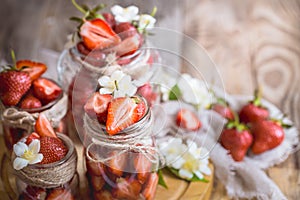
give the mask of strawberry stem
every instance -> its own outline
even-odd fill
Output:
[[[260,89],[255,89],[254,96],[253,104],[256,106],[261,106],[261,93]]]
[[[84,10],[80,5],[79,6],[75,0],[72,0],[72,4],[81,12],[84,14],[86,14],[85,8]]]
[[[16,58],[15,53],[13,49],[11,49],[11,56],[13,64],[13,68],[16,68]]]

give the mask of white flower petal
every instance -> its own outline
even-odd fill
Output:
[[[185,162],[186,161],[182,158],[178,158],[177,156],[177,160],[174,161],[174,159],[171,165],[172,167],[176,169],[180,169]]]
[[[43,159],[43,154],[42,154],[38,153],[40,154],[35,154],[31,160],[29,160],[29,164],[35,164],[41,162]]]
[[[100,86],[105,87],[111,87],[113,83],[113,82],[110,77],[106,76],[102,76],[102,77],[98,79],[98,82]]]
[[[189,171],[184,169],[180,169],[179,172],[179,176],[181,177],[189,180],[190,179],[193,177],[193,173],[189,172]]]
[[[114,96],[113,94],[114,98],[125,97],[126,95],[124,91],[120,90],[115,90],[114,92]]]
[[[124,8],[118,5],[116,5],[111,8],[112,13],[115,15],[115,20],[118,22],[130,22],[134,20],[138,19],[138,14],[139,10],[138,7],[134,6],[130,6],[126,8]]]
[[[113,5],[115,6],[111,7],[111,13],[112,11],[113,15],[117,15],[122,14],[123,10],[124,10],[123,7],[122,7],[118,5]]]
[[[210,175],[211,173],[211,172],[210,168],[206,165],[200,165],[199,170],[203,173],[207,175]]]
[[[34,154],[37,154],[40,150],[40,140],[36,139],[33,139],[35,140],[31,140],[33,141],[29,144],[28,149],[30,151]]]
[[[113,88],[100,88],[99,92],[101,93],[99,94],[112,94],[113,93],[115,88],[111,89]]]
[[[199,179],[203,179],[204,178],[203,174],[199,171],[194,171],[194,173]]]
[[[24,143],[23,142],[19,142],[15,144],[14,143],[13,149],[17,157],[18,156],[22,156],[24,153],[24,152],[28,150],[28,146]]]
[[[150,15],[144,14],[145,15],[141,15],[139,19],[139,28],[142,29],[151,29],[153,28],[155,23],[156,23],[156,19]]]
[[[28,160],[18,157],[16,158],[15,159],[13,163],[13,166],[15,170],[19,170],[22,169],[28,165]]]
[[[119,70],[117,70],[113,72],[111,76],[111,80],[114,82],[115,81],[119,82],[126,74],[125,74],[121,71]]]

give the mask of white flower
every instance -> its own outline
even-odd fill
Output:
[[[193,78],[188,74],[182,74],[178,82],[178,86],[182,94],[182,98],[185,102],[198,106],[198,108],[206,108],[210,105],[212,100],[212,96],[208,89],[206,84],[202,81],[198,80],[200,79]]]
[[[14,161],[13,164],[14,169],[19,170],[25,167],[29,164],[35,164],[41,162],[43,158],[43,155],[39,153],[40,149],[40,141],[36,139],[34,139],[28,146],[22,141],[19,142],[14,145],[13,148],[14,152],[16,155],[17,156]]]
[[[204,179],[204,175],[210,175],[212,170],[208,167],[209,161],[208,151],[204,148],[199,148],[196,143],[188,139],[185,145],[181,138],[176,138],[169,142],[165,142],[159,145],[160,150],[165,157],[167,162],[167,165],[177,170],[180,177],[189,180],[196,176],[200,179]]]
[[[146,14],[144,14],[140,16],[139,21],[139,29],[148,29],[148,30],[153,28],[155,23],[156,23],[156,19],[150,15]]]
[[[101,86],[100,91],[101,94],[113,94],[114,98],[128,96],[132,96],[136,93],[137,89],[138,88],[134,85],[133,85],[131,77],[128,75],[119,70],[117,70],[113,72],[111,76],[102,76],[98,81],[99,85]]]
[[[138,7],[134,6],[130,6],[126,8],[124,8],[118,5],[116,5],[111,8],[111,11],[115,17],[115,20],[118,22],[132,22],[133,20],[137,20],[139,19],[139,15],[138,14],[139,10]]]

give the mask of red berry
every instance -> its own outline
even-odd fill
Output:
[[[36,80],[37,79],[47,70],[47,66],[45,64],[37,62],[34,62],[30,60],[18,60],[16,64],[16,68],[23,71],[28,73],[32,81]]]
[[[115,29],[115,32],[119,35],[122,40],[124,40],[126,38],[134,36],[136,33],[137,35],[137,31],[136,29],[131,23],[127,22],[122,22],[124,23],[120,23],[116,25],[114,31]]]
[[[39,153],[43,154],[43,159],[41,162],[41,164],[46,164],[55,162],[60,160],[64,158],[68,151],[67,147],[64,144],[59,138],[49,137],[41,137],[40,142],[40,151]]]
[[[179,127],[192,131],[196,131],[200,129],[202,125],[200,121],[196,115],[191,111],[186,109],[181,109],[177,114],[176,119],[176,123]]]
[[[62,90],[57,84],[50,80],[45,78],[39,78],[33,82],[33,86],[34,96],[41,100],[43,103],[44,104],[50,103],[51,102],[55,100],[61,95],[62,91]]]
[[[57,137],[55,132],[50,122],[47,118],[45,114],[41,113],[40,113],[35,125],[35,130],[41,137],[45,136],[50,137]]]
[[[21,101],[20,104],[20,108],[25,109],[33,109],[42,107],[42,104],[40,100],[35,97],[31,95],[29,95],[25,96]]]

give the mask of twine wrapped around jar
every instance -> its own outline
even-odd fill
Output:
[[[34,128],[35,122],[38,117],[40,113],[37,112],[31,113],[27,111],[21,111],[13,107],[10,107],[5,109],[4,108],[2,116],[3,124],[8,125],[14,128],[20,128],[25,130],[29,132],[32,132]],[[62,98],[58,101],[49,109],[47,109],[41,113],[44,113],[46,116],[50,121],[52,126],[54,127],[58,127],[61,120],[66,114],[67,112],[67,104],[68,98],[66,94],[63,94]]]
[[[53,163],[45,164],[40,164],[30,165],[20,170],[14,170],[17,177],[27,184],[30,185],[43,188],[53,188],[61,186],[69,182],[73,178],[77,168],[77,154],[74,145],[70,139],[66,136],[58,133],[58,137],[62,140],[68,149],[68,152],[65,157],[61,160]],[[13,161],[15,156],[13,155]]]

